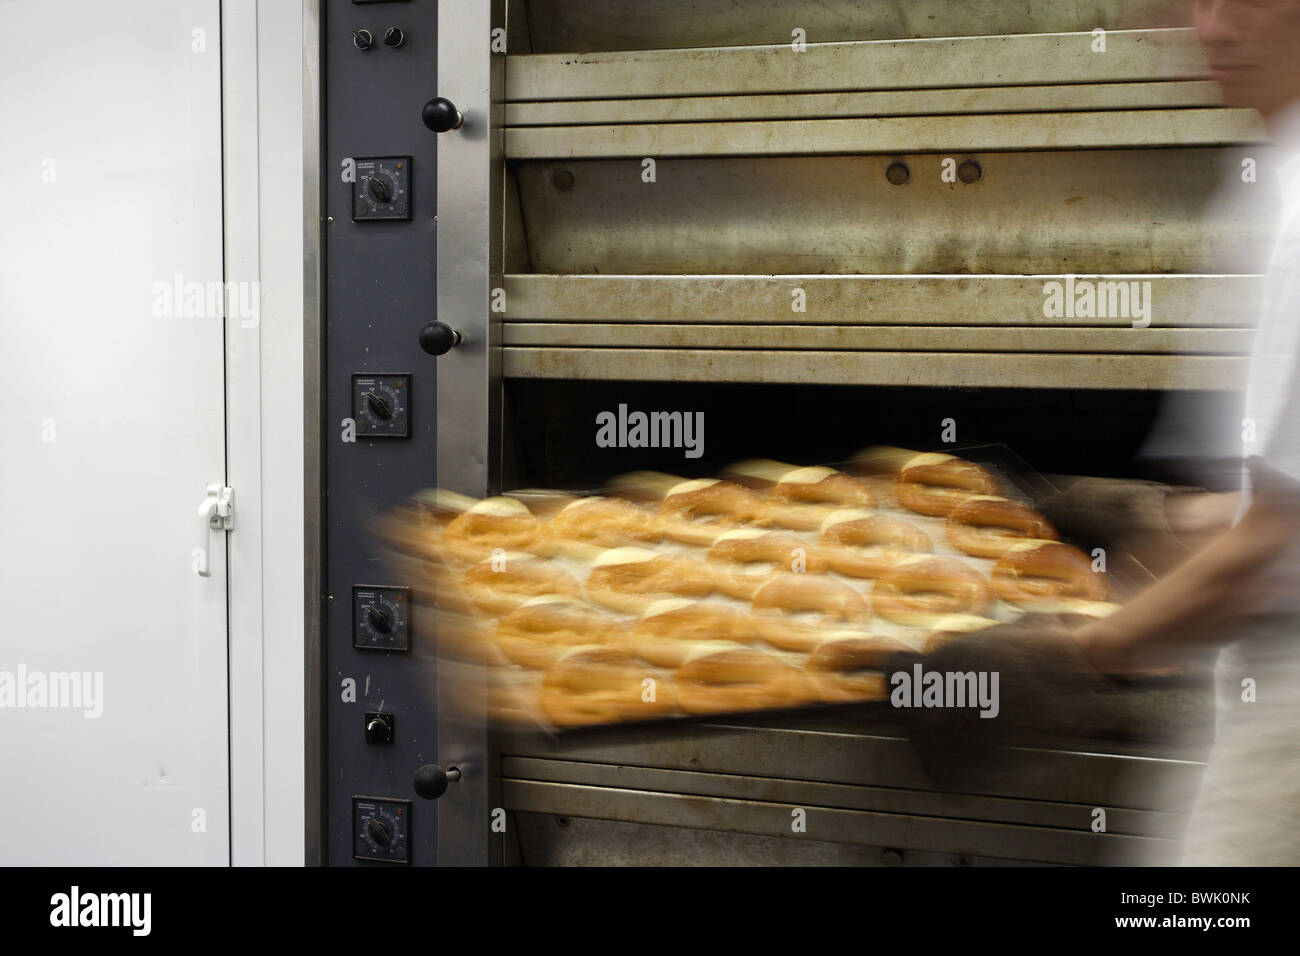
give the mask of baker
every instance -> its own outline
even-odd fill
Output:
[[[1218,733],[1186,834],[1183,862],[1201,865],[1300,865],[1300,366],[1300,56],[1300,0],[1197,0],[1194,11],[1196,29],[1227,106],[1258,108],[1276,145],[1281,197],[1279,227],[1267,271],[1262,308],[1246,380],[1242,432],[1243,484],[1239,500],[1224,529],[1163,578],[1111,616],[1091,622],[1073,633],[1084,653],[1100,671],[1121,672],[1164,661],[1191,648],[1226,645],[1218,663]],[[1212,514],[1223,500],[1178,496],[1174,505],[1183,515]]]

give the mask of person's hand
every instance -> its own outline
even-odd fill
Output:
[[[1186,545],[1193,549],[1206,539],[1227,530],[1231,525],[1239,508],[1240,494],[1236,492],[1217,493],[1203,492],[1184,492],[1167,494],[1164,504],[1166,519],[1172,532]]]

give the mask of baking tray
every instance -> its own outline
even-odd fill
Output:
[[[726,723],[761,723],[767,725],[807,718],[826,718],[837,722],[858,717],[863,723],[880,724],[894,709],[887,698],[873,701],[817,702],[794,708],[751,709],[703,715],[684,712],[645,719],[559,728],[545,723],[506,722],[500,726],[512,732],[539,733],[558,740],[587,739],[596,736],[649,733],[673,727]],[[1034,506],[1060,489],[1004,444],[987,444],[946,446],[942,451],[983,466],[998,479],[1006,496]],[[950,547],[943,532],[944,519],[916,514],[895,507],[884,510],[897,511],[928,532],[934,544],[935,556],[956,557],[986,573],[995,562],[963,554]],[[599,489],[579,488],[547,490],[521,489],[504,493],[527,504],[538,515],[554,510],[559,501],[584,496],[611,493],[608,487]],[[919,630],[872,618],[870,632],[902,638],[923,659]],[[1007,622],[1019,618],[1024,612],[999,602],[989,617]],[[826,463],[822,465],[863,477],[862,469],[856,461]],[[1169,686],[1169,676],[1135,679],[1155,688]],[[870,586],[848,578],[858,592],[869,598]],[[688,546],[669,545],[667,549],[699,554]],[[799,655],[775,651],[790,662]],[[724,471],[717,477],[736,478]],[[1116,583],[1116,574],[1110,573],[1112,584]],[[798,535],[812,535],[808,532],[793,532]]]

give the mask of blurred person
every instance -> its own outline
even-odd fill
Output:
[[[1194,25],[1227,106],[1258,109],[1275,144],[1280,206],[1277,234],[1267,269],[1262,306],[1245,384],[1241,444],[1243,479],[1240,495],[1171,494],[1166,502],[1171,527],[1200,542],[1196,550],[1173,570],[1110,617],[1088,624],[1073,634],[1083,652],[1099,671],[1119,673],[1166,664],[1193,651],[1225,645],[1218,662],[1218,729],[1202,785],[1189,820],[1182,862],[1197,865],[1300,865],[1300,364],[1300,0],[1199,0],[1194,5]]]

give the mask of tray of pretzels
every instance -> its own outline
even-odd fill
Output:
[[[644,471],[619,477],[597,492],[520,491],[480,500],[440,490],[422,493],[384,519],[381,532],[421,577],[415,600],[434,615],[438,658],[485,673],[486,710],[493,720],[560,731],[597,726],[861,705],[888,700],[885,661],[900,650],[924,653],[957,636],[1040,611],[1082,620],[1114,611],[1107,575],[1086,552],[1064,541],[1031,503],[1044,481],[998,445],[957,454],[873,447],[840,464],[805,466],[759,459],[735,463],[716,477],[688,478]]]

